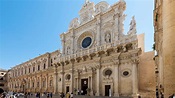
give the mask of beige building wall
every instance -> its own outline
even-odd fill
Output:
[[[163,0],[163,60],[164,70],[163,68],[164,76],[163,74],[164,82],[164,91],[165,97],[167,97],[173,94],[174,92],[175,94],[175,70],[174,72],[175,66],[175,38],[174,40],[175,36],[175,10],[174,12],[175,8],[175,0]]]
[[[139,88],[139,94],[144,98],[144,97],[149,98],[147,97],[151,98],[154,98],[155,96],[156,85],[155,76],[155,64],[153,59],[154,57],[154,51],[145,52],[144,49],[145,45],[144,47],[145,43],[144,45],[145,40],[144,42],[145,34],[143,33],[141,34],[140,34],[137,36],[138,40],[138,47],[142,49],[142,53],[139,57],[139,62],[140,60],[138,67],[138,81],[139,79],[138,83],[139,87],[138,90]]]
[[[157,52],[157,54],[155,58],[155,63],[157,67],[157,90],[158,88],[157,92],[159,95],[160,96],[164,95],[165,98],[167,98],[173,94],[175,93],[175,75],[174,77],[175,71],[174,72],[175,66],[175,42],[174,37],[175,39],[175,32],[174,34],[175,28],[175,10],[174,12],[175,6],[175,0],[155,0],[154,19],[155,37],[155,48]]]

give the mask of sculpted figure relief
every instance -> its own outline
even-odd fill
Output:
[[[67,54],[70,54],[70,47],[68,45],[67,50]]]
[[[111,42],[111,37],[110,33],[107,33],[105,36],[105,40],[107,43]]]

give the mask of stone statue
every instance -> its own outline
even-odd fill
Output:
[[[111,42],[111,36],[108,32],[105,37],[105,41],[108,43]]]
[[[67,47],[67,54],[70,54],[70,47]]]
[[[130,24],[130,30],[134,30],[133,29],[136,25],[135,17],[133,16],[131,21]]]
[[[85,0],[85,4],[89,3],[89,0]]]
[[[136,34],[136,24],[135,17],[133,16],[131,21],[130,24],[130,28],[127,34],[130,34],[131,36],[135,34]]]

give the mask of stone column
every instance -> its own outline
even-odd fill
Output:
[[[114,95],[115,97],[119,97],[119,90],[118,92],[119,88],[119,65],[118,64],[120,63],[118,63],[114,65],[114,72],[113,70],[114,74]]]
[[[75,46],[75,42],[74,29],[70,29],[72,30],[70,31],[72,35],[71,36],[71,46],[72,44],[71,49],[71,54],[74,54]]]
[[[175,10],[174,12],[175,6],[175,0],[163,0],[163,20],[162,18],[163,22],[163,72],[164,86],[163,84],[164,90],[165,98],[167,98],[171,95],[175,93],[175,70],[174,72],[175,66],[175,38],[174,40],[175,36]]]
[[[96,39],[97,43],[98,46],[101,45],[101,22],[100,15],[98,15],[97,18],[97,24],[96,22],[97,28],[97,38],[96,36],[97,40]]]
[[[40,75],[39,88],[39,89],[41,93],[42,85],[42,75]]]
[[[63,32],[60,36],[62,43],[62,49],[63,47],[62,52],[64,56],[65,53],[65,34]]]
[[[133,93],[133,97],[136,97],[138,92],[138,79],[137,75],[138,71],[137,73],[137,68],[138,60],[133,60],[132,69],[132,85],[133,85],[132,89]]]
[[[90,88],[90,77],[88,75],[88,88]]]
[[[96,90],[97,88],[96,96],[99,96],[100,94],[100,70],[101,68],[99,64],[96,68],[97,68],[96,71],[97,76],[97,80],[96,83],[97,81]]]
[[[111,38],[112,38],[112,41],[117,41],[118,40],[119,28],[118,29],[119,25],[118,27],[119,20],[118,16],[119,18],[119,13],[117,12],[116,11],[113,17],[114,22],[113,29],[113,34]],[[118,10],[117,9],[117,11],[118,11]]]
[[[93,96],[93,90],[92,79],[93,79],[91,75],[91,79],[90,83],[91,81],[90,88],[91,90],[90,95]]]
[[[73,94],[74,90],[74,61],[71,61],[72,65],[72,66],[71,70],[72,68],[71,73],[71,81],[70,92],[72,92]]]
[[[58,94],[58,72],[57,71],[58,65],[56,63],[55,68],[55,75],[54,73],[55,76],[54,81],[55,79],[54,84],[55,82],[54,90],[55,94]]]
[[[46,90],[48,90],[48,74],[46,74]]]
[[[61,82],[61,92],[65,93],[64,92],[64,81],[65,83],[64,79],[65,81],[64,76],[64,63],[61,64],[62,69],[61,72],[60,71],[62,81]]]

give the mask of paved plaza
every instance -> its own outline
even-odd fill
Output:
[[[132,98],[130,97],[114,97],[100,96],[93,96],[79,95],[74,95],[74,98]],[[53,97],[52,98],[62,98],[58,95],[53,95]],[[37,98],[37,97],[33,95],[34,96],[27,96],[27,98]],[[47,98],[47,96],[45,95],[43,96],[39,97],[41,98]],[[20,98],[25,98],[23,97],[17,97]],[[48,97],[50,98],[52,97]],[[65,96],[64,98],[66,98]]]

